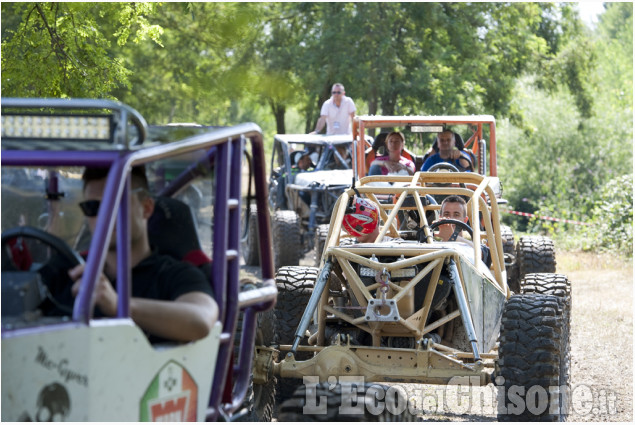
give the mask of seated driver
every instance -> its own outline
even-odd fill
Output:
[[[130,305],[130,315],[134,322],[148,334],[151,343],[170,341],[191,341],[203,338],[208,335],[213,326],[213,313],[216,309],[209,280],[202,271],[192,265],[158,253],[149,245],[147,223],[154,210],[154,201],[150,194],[144,166],[133,168],[131,175],[130,230],[131,236],[130,259],[132,282]],[[103,270],[95,289],[95,317],[104,316],[113,317],[117,314],[118,295],[116,291],[117,257],[116,234],[113,229]],[[87,218],[91,233],[95,231],[99,204],[102,199],[108,172],[108,168],[87,168],[82,177],[84,184],[83,196],[85,200],[79,204]],[[74,282],[71,289],[72,297],[77,295],[85,265],[79,265],[67,272]]]
[[[437,135],[438,152],[427,158],[422,166],[421,171],[428,171],[433,165],[445,162],[454,165],[460,171],[473,171],[473,167],[469,155],[466,151],[461,151],[456,148],[456,142],[454,133],[449,130],[445,130]]]
[[[452,195],[445,198],[442,202],[440,216],[435,222],[445,219],[452,219],[467,223],[468,219],[467,212],[467,205],[465,201],[462,197],[456,195]],[[434,235],[445,241],[458,241],[467,243],[472,247],[472,241],[466,239],[460,236],[461,231],[458,227],[452,224],[443,224],[438,227],[438,234]],[[491,265],[491,258],[489,248],[485,245],[481,243],[482,259],[489,269]]]

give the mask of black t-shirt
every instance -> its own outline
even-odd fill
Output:
[[[177,260],[172,257],[153,252],[150,256],[143,260],[132,269],[132,297],[169,301],[173,301],[180,296],[190,292],[201,291],[213,297],[213,293],[209,279],[201,270],[188,263]],[[48,300],[42,307],[45,314],[54,316],[71,314],[74,298],[71,293],[72,283],[68,277],[67,272],[69,266],[67,262],[58,257],[58,261],[52,261],[47,265],[46,280],[53,296],[62,306],[53,304]],[[169,340],[153,335],[147,334],[151,343],[164,342]],[[94,318],[105,317],[97,305],[94,312]],[[116,279],[111,279],[112,286],[116,289]]]
[[[204,292],[213,297],[210,281],[201,270],[188,263],[176,260],[172,257],[154,253],[142,261],[132,269],[132,297],[136,297],[161,300],[173,300],[186,293],[197,291]],[[113,280],[113,285],[117,284]]]

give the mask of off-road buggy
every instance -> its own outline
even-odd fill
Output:
[[[495,118],[490,115],[472,115],[468,116],[360,116],[355,118],[353,125],[353,135],[356,140],[365,140],[367,132],[372,129],[399,129],[405,134],[407,146],[402,154],[415,162],[415,170],[420,170],[430,152],[428,148],[438,151],[436,137],[440,131],[448,129],[454,133],[457,149],[464,151],[472,160],[473,171],[484,176],[490,176],[498,204],[504,206],[508,203],[502,196],[503,186],[498,178],[497,169],[497,152]],[[512,228],[501,224],[501,234],[509,287],[516,292],[520,292],[520,279],[528,273],[540,272],[555,273],[555,253],[553,241],[547,237],[539,235],[521,236],[516,243]],[[376,156],[384,153],[385,145],[384,141],[386,132],[376,135],[372,144],[368,142],[357,144],[356,176],[365,176]],[[429,171],[446,171],[459,172],[452,164],[442,163],[432,167]]]
[[[414,176],[366,176],[342,194],[335,206],[320,267],[284,267],[277,271],[278,303],[275,311],[278,327],[270,347],[258,347],[254,382],[260,386],[270,382],[269,377],[276,376],[278,397],[282,402],[278,420],[413,419],[407,398],[371,383],[452,384],[458,382],[482,385],[494,382],[499,391],[499,418],[505,420],[557,420],[567,417],[569,380],[569,325],[571,294],[567,277],[552,273],[533,273],[528,262],[517,292],[509,289],[498,201],[501,197],[495,161],[490,159],[490,176],[465,172],[416,172]],[[380,232],[373,243],[359,243],[341,226],[351,200],[355,196],[370,199],[380,207]],[[462,196],[467,202],[468,222],[437,220],[441,198],[451,195]],[[438,226],[449,223],[469,233],[473,243],[435,241],[433,232]],[[419,124],[418,117],[359,117],[355,127],[364,130],[364,125],[389,126]],[[491,126],[490,137],[494,134],[494,118],[470,117],[480,129],[485,122]],[[481,244],[488,247],[491,258],[490,268],[483,262]],[[378,417],[378,403],[393,407]],[[363,167],[358,156],[358,170]]]
[[[298,265],[301,258],[316,246],[320,253],[323,247],[333,206],[339,195],[352,184],[353,179],[351,146],[352,139],[350,135],[341,135],[333,136],[298,134],[279,134],[274,137],[274,141],[269,182],[269,203],[272,219],[274,262],[276,268],[287,265]],[[252,225],[244,239],[243,252],[246,264],[253,265],[258,264],[257,252],[253,248],[257,239],[257,229]],[[309,169],[303,170],[298,167],[299,159],[307,154],[312,162]],[[255,217],[256,208],[252,206],[252,213]],[[315,263],[320,262],[318,256]]]
[[[266,195],[265,168],[262,134],[258,126],[250,123],[229,127],[177,126],[147,126],[143,117],[127,105],[103,100],[16,99],[2,98],[2,421],[177,421],[230,419],[248,411],[252,418],[266,418],[272,411],[254,411],[251,371],[257,315],[261,326],[267,329],[276,295],[270,246],[271,240]],[[153,345],[130,317],[129,216],[131,167],[144,164],[155,200],[155,210],[148,224],[150,243],[159,252],[196,265],[208,275],[215,297],[215,325],[207,337],[187,344],[169,343]],[[246,208],[241,208],[243,193],[241,175],[250,176],[255,187],[263,281],[241,286],[239,282],[239,245]],[[94,318],[92,299],[114,227],[118,243],[117,272],[118,311],[115,318]],[[81,198],[83,169],[90,166],[110,167],[94,234],[90,235],[77,203]],[[62,260],[71,266],[85,261],[77,252],[86,250],[85,269],[74,305],[61,305],[48,288],[57,276],[44,272],[52,261]],[[46,316],[40,307],[50,302],[65,312],[63,316]],[[241,335],[239,349],[234,346],[236,335]],[[236,331],[239,314],[243,327]],[[232,357],[235,352],[240,353],[233,366]]]

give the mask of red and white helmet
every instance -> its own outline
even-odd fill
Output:
[[[345,230],[352,236],[358,237],[363,235],[372,233],[377,228],[379,220],[379,207],[373,202],[364,198],[356,197],[354,203],[350,208],[355,210],[345,214],[342,224]]]

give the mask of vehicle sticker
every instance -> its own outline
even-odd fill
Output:
[[[196,384],[186,369],[174,361],[170,361],[157,373],[142,398],[140,408],[140,421],[168,421],[173,422],[196,421],[198,391]]]
[[[88,385],[88,376],[72,369],[68,359],[64,358],[60,360],[52,359],[42,346],[38,346],[38,352],[35,358],[35,362],[49,370],[55,370],[63,379],[66,384],[74,382],[87,387]]]
[[[36,405],[36,411],[33,417],[27,412],[23,412],[17,420],[20,422],[30,422],[34,421],[43,422],[63,422],[69,414],[71,409],[71,401],[67,389],[61,384],[56,381],[43,387],[39,392]]]

